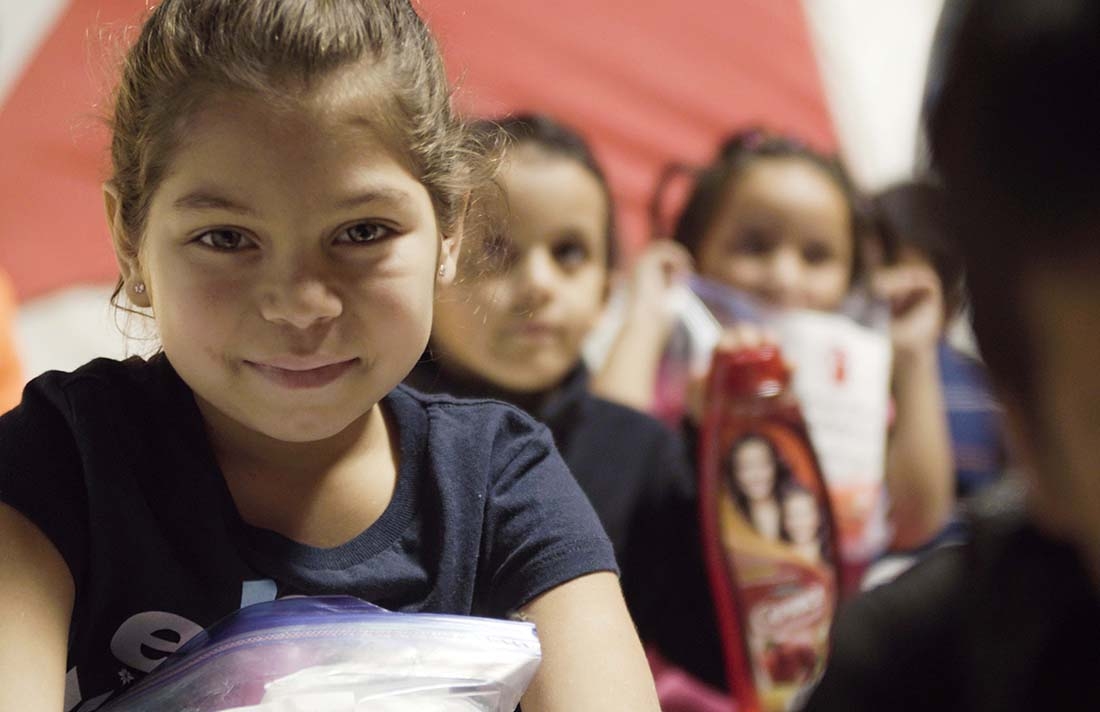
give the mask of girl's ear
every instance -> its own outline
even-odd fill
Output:
[[[121,200],[116,186],[111,181],[103,184],[104,203],[107,221],[111,234],[117,263],[119,267],[125,293],[130,302],[138,307],[147,308],[151,306],[147,285],[137,255],[134,251],[124,229],[121,214]]]
[[[441,285],[450,285],[455,279],[458,266],[458,259],[463,238],[466,221],[466,215],[469,205],[469,195],[463,199],[463,207],[453,229],[442,235],[437,272],[437,283]]]

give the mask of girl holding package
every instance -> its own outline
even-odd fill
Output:
[[[561,460],[547,430],[513,407],[418,394],[399,384],[422,355],[431,329],[434,291],[454,279],[462,235],[475,236],[476,188],[488,179],[484,150],[452,112],[443,68],[432,37],[406,0],[165,0],[152,11],[126,60],[113,116],[112,175],[103,192],[121,273],[119,295],[156,320],[163,351],[150,360],[97,360],[72,373],[48,373],[29,384],[20,405],[0,421],[0,709],[57,710],[97,704],[150,671],[185,639],[243,605],[277,595],[347,593],[395,610],[525,617],[537,623],[543,664],[523,699],[524,710],[656,710],[654,691],[617,582],[612,550],[590,506]]]
[[[593,384],[597,393],[644,410],[651,409],[659,362],[673,324],[666,295],[676,276],[690,271],[748,294],[768,306],[837,311],[860,280],[869,281],[873,293],[890,303],[895,415],[887,450],[887,487],[890,498],[894,548],[906,550],[922,546],[941,532],[951,515],[954,504],[950,447],[936,352],[943,304],[939,282],[932,268],[914,264],[868,270],[864,264],[861,216],[854,189],[839,161],[792,140],[753,129],[733,136],[723,144],[711,164],[694,174],[693,187],[669,240],[657,240],[640,258],[634,270],[624,326]],[[732,345],[755,346],[769,338],[759,330],[744,326],[725,336],[723,349]]]

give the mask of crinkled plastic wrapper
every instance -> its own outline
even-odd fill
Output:
[[[852,592],[864,567],[884,552],[892,535],[887,522],[888,505],[885,489],[885,450],[890,408],[889,388],[892,353],[889,338],[889,307],[856,290],[837,313],[802,310],[786,310],[766,307],[745,294],[708,280],[693,276],[675,298],[678,323],[662,361],[656,396],[658,416],[675,424],[684,413],[684,394],[691,380],[701,380],[710,368],[711,358],[723,328],[746,322],[770,329],[777,336],[784,360],[793,366],[792,388],[799,402],[815,452],[827,482],[838,529],[840,555],[845,571],[845,591]]]
[[[409,710],[437,712],[513,712],[542,659],[534,624],[463,616],[393,613],[348,596],[284,598],[243,608],[195,637],[139,684],[102,709],[111,712],[167,711],[186,712],[402,712]]]

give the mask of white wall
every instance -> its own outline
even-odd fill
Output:
[[[45,38],[46,34],[68,4],[68,0],[0,0],[0,104],[8,94],[32,54]]]
[[[146,355],[155,350],[156,344],[147,328],[147,320],[116,311],[108,302],[114,284],[71,287],[24,303],[17,312],[14,336],[26,378],[31,378],[47,370],[73,370],[95,357],[123,358],[135,354]]]
[[[930,45],[944,0],[802,0],[842,152],[857,184],[865,190],[876,190],[911,176],[917,151],[918,124]]]

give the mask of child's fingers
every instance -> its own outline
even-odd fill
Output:
[[[693,269],[690,254],[680,245],[667,240],[660,240],[650,245],[637,259],[631,272],[632,301],[638,305],[648,305],[648,308],[660,308],[667,290],[687,276]]]
[[[678,278],[691,272],[693,268],[693,261],[689,252],[681,244],[668,240],[658,240],[651,244],[639,259],[638,270],[655,270],[667,279]]]
[[[876,297],[888,301],[894,314],[904,313],[917,304],[929,299],[938,299],[939,291],[939,281],[934,271],[921,265],[907,265],[880,270],[872,279],[872,290]]]
[[[938,282],[938,278],[934,270],[929,266],[921,264],[907,264],[879,269],[874,275],[872,281],[872,289],[876,295],[888,298],[904,292],[916,289],[934,287]]]
[[[740,323],[725,329],[719,339],[718,348],[727,351],[734,351],[757,348],[767,345],[778,345],[778,336],[770,329],[753,323]]]

